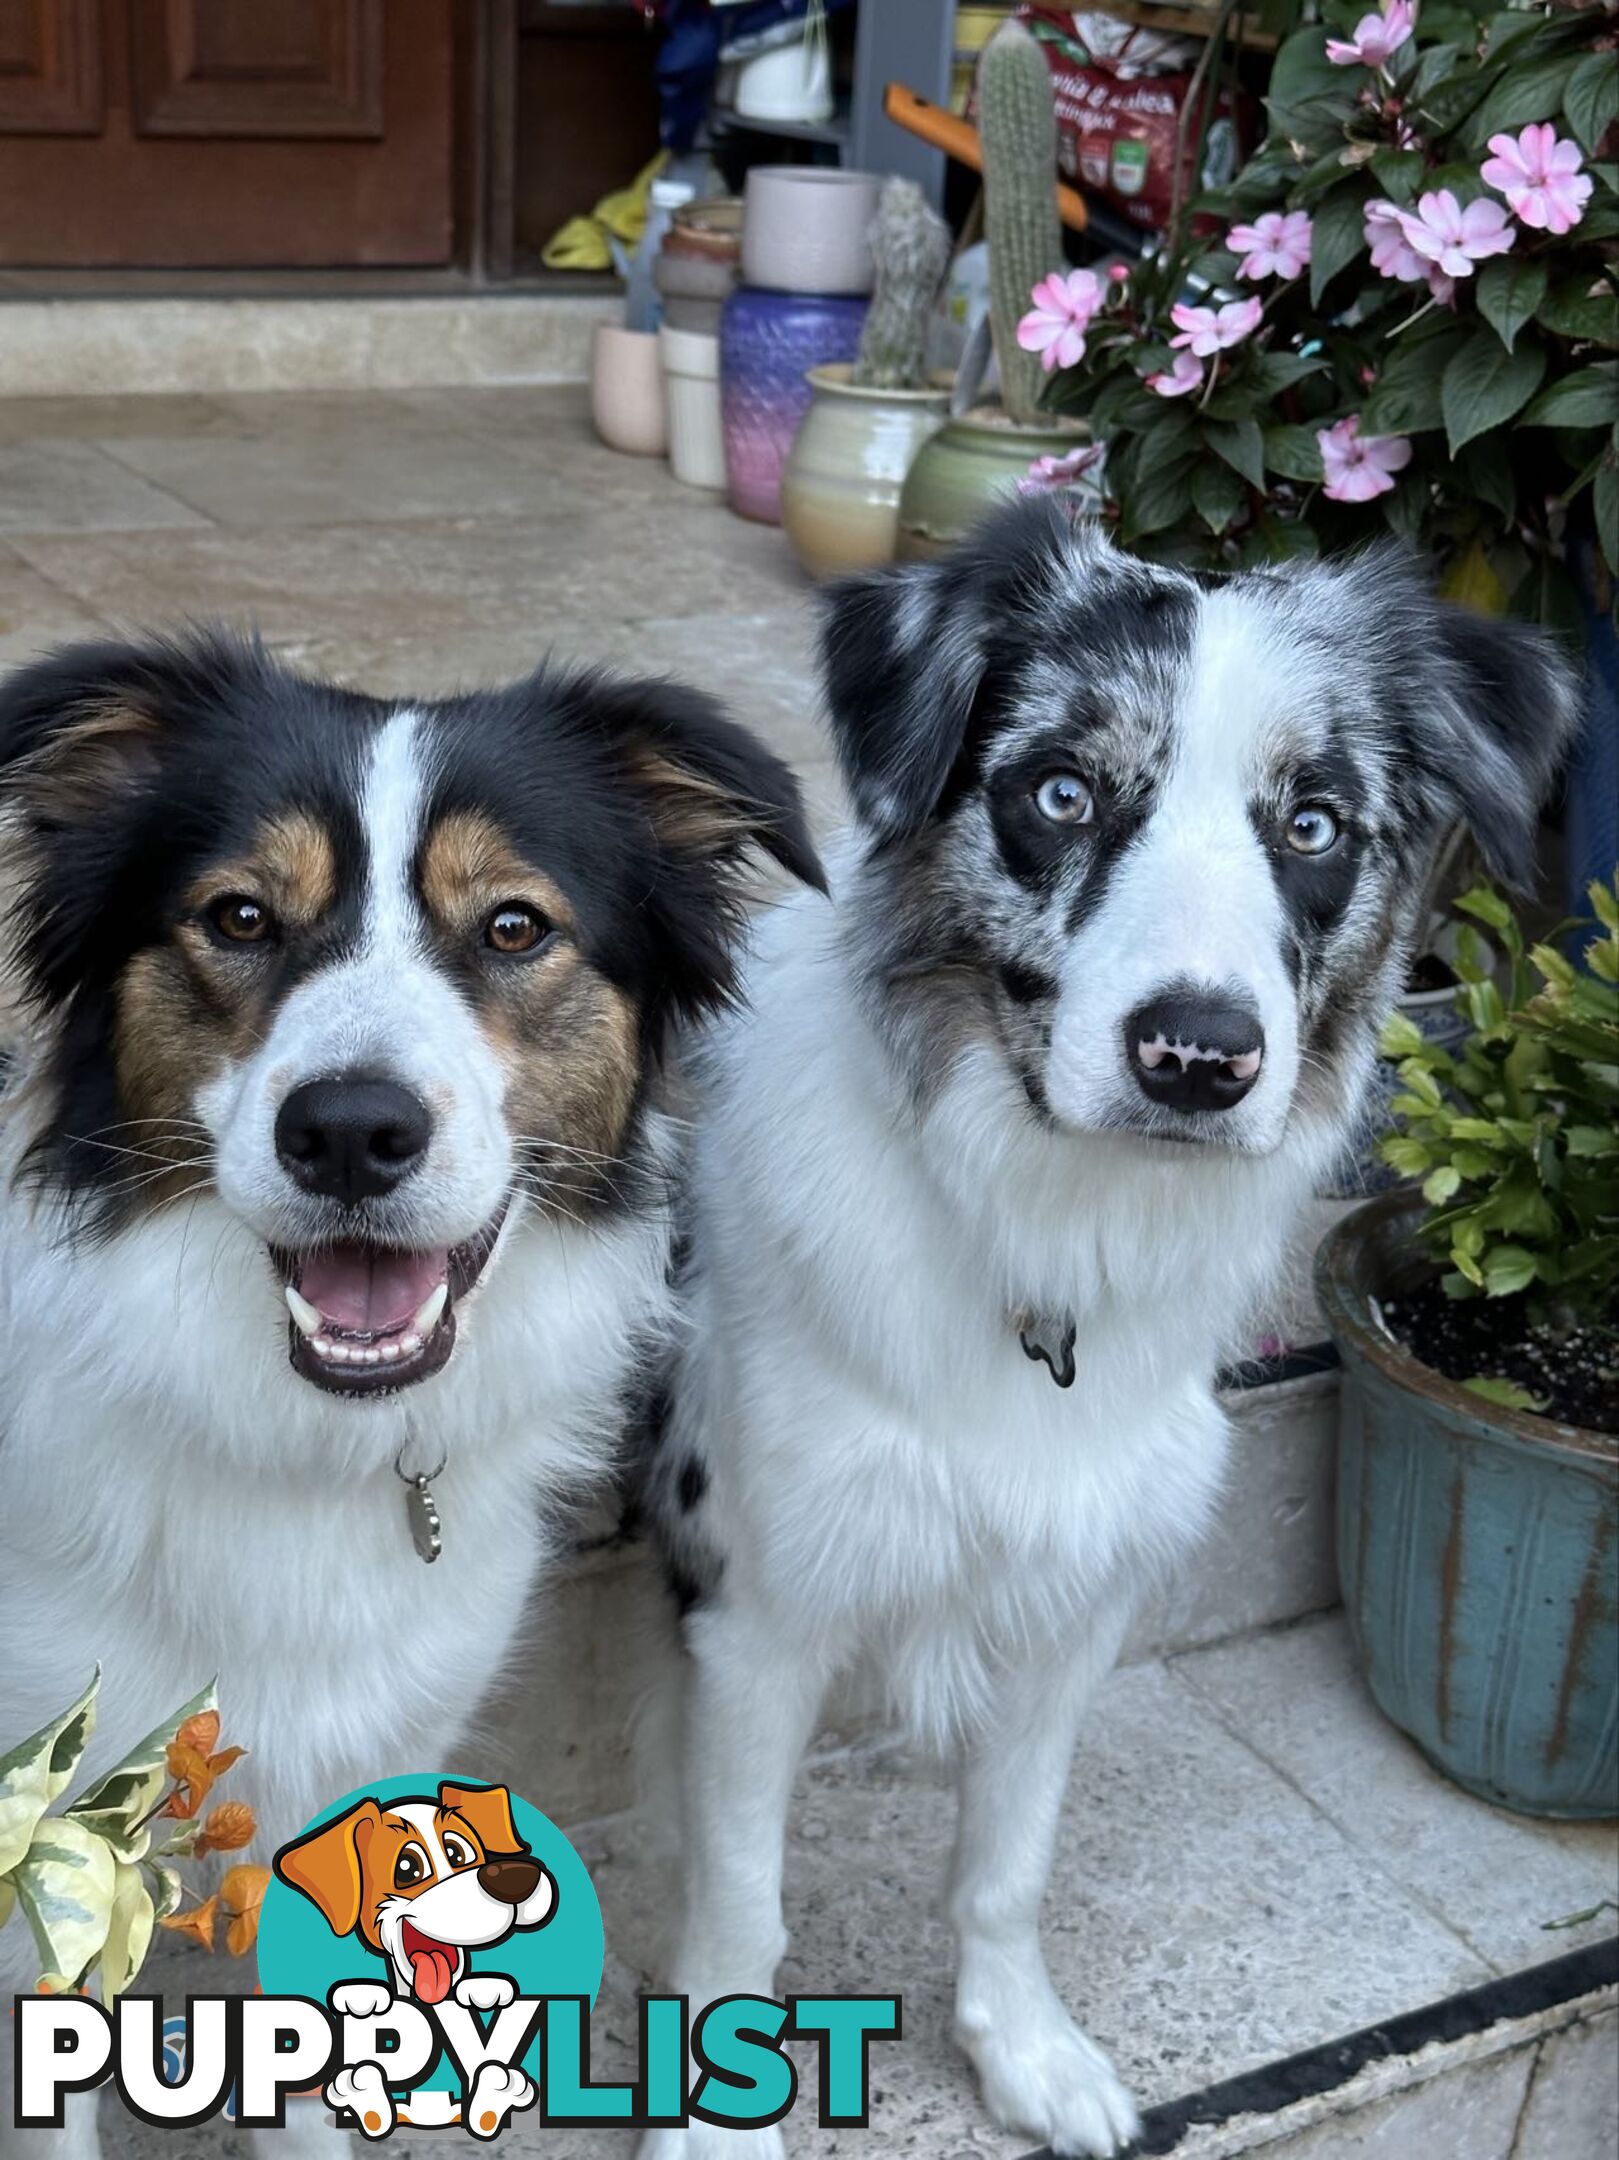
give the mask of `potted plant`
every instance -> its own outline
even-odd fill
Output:
[[[817,577],[872,567],[894,559],[901,489],[916,452],[947,416],[949,379],[927,379],[926,346],[930,313],[949,260],[950,232],[914,182],[896,177],[886,181],[869,237],[877,277],[856,360],[811,368],[812,403],[795,439],[782,484],[783,524],[805,566]]]
[[[922,560],[947,551],[995,499],[1014,493],[1037,459],[1058,457],[1088,443],[1090,430],[1082,421],[1047,409],[1043,395],[1047,375],[1060,357],[1019,339],[1019,326],[1036,283],[1065,284],[1062,235],[1056,207],[1057,131],[1050,68],[1043,50],[1021,22],[1002,26],[984,49],[979,71],[980,125],[991,292],[990,320],[1002,399],[951,417],[918,454],[906,482],[900,506],[900,556]]]
[[[1270,80],[1268,141],[1226,189],[1204,196],[1156,255],[1123,278],[1040,295],[1027,319],[1029,336],[1057,337],[1050,318],[1066,315],[1074,337],[1048,392],[1054,405],[1083,414],[1106,447],[1105,513],[1137,552],[1203,569],[1276,563],[1362,543],[1386,529],[1436,557],[1449,596],[1578,631],[1578,596],[1569,572],[1570,542],[1594,531],[1613,571],[1619,546],[1619,450],[1611,431],[1619,396],[1616,167],[1602,158],[1619,112],[1619,35],[1606,8],[1499,9],[1488,0],[1388,0],[1382,15],[1364,15],[1363,0],[1325,0],[1324,18],[1283,43]]]
[[[1529,1813],[1577,1817],[1619,1813],[1619,1668],[1611,1649],[1619,1589],[1619,884],[1590,888],[1598,925],[1577,964],[1550,944],[1528,950],[1506,902],[1482,886],[1458,904],[1492,933],[1510,970],[1504,996],[1472,938],[1457,947],[1469,1036],[1451,1053],[1397,1017],[1386,1040],[1403,1082],[1383,1154],[1400,1175],[1422,1182],[1358,1209],[1324,1243],[1317,1260],[1318,1299],[1343,1360],[1337,1535],[1342,1591],[1365,1676],[1379,1705],[1448,1775],[1483,1797]]]

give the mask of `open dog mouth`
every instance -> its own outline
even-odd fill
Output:
[[[400,1948],[411,1971],[414,1993],[420,2001],[430,2005],[443,2001],[449,1994],[463,1956],[460,1946],[447,1945],[429,1936],[408,1919],[401,1924]]]
[[[301,1254],[272,1250],[289,1313],[289,1357],[296,1372],[329,1392],[352,1395],[396,1392],[442,1370],[455,1347],[457,1303],[476,1285],[496,1244],[506,1211],[504,1204],[486,1227],[461,1245],[414,1250],[363,1242],[342,1242]]]

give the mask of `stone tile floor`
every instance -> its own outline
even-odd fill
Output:
[[[0,667],[69,636],[208,617],[253,624],[289,659],[386,693],[430,693],[520,673],[546,652],[684,675],[723,696],[800,768],[823,829],[836,815],[837,791],[812,692],[812,611],[783,539],[676,485],[662,466],[613,457],[591,438],[580,388],[346,394],[0,400]],[[1075,1773],[1046,1920],[1054,1976],[1150,2104],[1612,1933],[1619,1860],[1611,1828],[1527,1824],[1448,1787],[1377,1715],[1354,1676],[1341,1623],[1331,1618],[1120,1671],[1107,1686]],[[908,2038],[875,2054],[876,2107],[869,2131],[796,2135],[797,2152],[1009,2160],[1028,2143],[990,2129],[948,2040],[948,1943],[936,1896],[951,1829],[946,1787],[869,1744],[817,1760],[800,1790],[787,1876],[794,1945],[784,1984],[902,1991]],[[1314,2160],[1421,2152],[1447,2160],[1582,2160],[1614,2149],[1612,2018],[1461,2071],[1420,2098],[1322,2127],[1286,2149]],[[635,1826],[619,1818],[580,1831],[603,1892],[611,1949],[599,2023],[598,2075],[612,2075],[634,2033],[634,1994],[649,1968],[648,1919],[665,1901]],[[607,2160],[628,2150],[624,2137],[517,2127],[505,2149],[551,2160]],[[110,2153],[181,2159],[237,2148],[217,2132],[167,2137],[108,2121]],[[427,2138],[410,2149],[445,2160],[463,2144]]]

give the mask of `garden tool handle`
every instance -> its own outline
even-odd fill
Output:
[[[924,98],[897,82],[890,82],[885,89],[884,112],[892,122],[971,169],[982,174],[983,164],[979,132],[971,123]],[[1072,231],[1084,231],[1090,220],[1085,198],[1073,186],[1057,181],[1055,190],[1060,221]]]

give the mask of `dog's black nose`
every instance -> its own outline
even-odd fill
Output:
[[[1125,1021],[1125,1053],[1140,1088],[1152,1102],[1186,1113],[1227,1110],[1241,1101],[1257,1082],[1263,1057],[1264,1035],[1257,1011],[1245,1000],[1228,994],[1171,991],[1137,1008]]]
[[[540,1865],[526,1855],[496,1857],[485,1861],[476,1871],[479,1885],[499,1902],[515,1906],[521,1905],[537,1888],[541,1875]]]
[[[431,1138],[432,1122],[428,1109],[412,1092],[395,1082],[359,1073],[308,1081],[288,1094],[276,1118],[275,1139],[278,1156],[291,1177],[307,1191],[351,1203],[387,1193],[418,1166]]]

